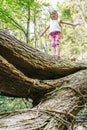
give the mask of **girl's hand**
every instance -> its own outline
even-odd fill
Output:
[[[42,37],[44,35],[42,34],[39,36]]]
[[[75,27],[79,25],[81,24],[74,24],[74,28]]]
[[[61,39],[63,39],[64,38],[62,32],[61,35]]]

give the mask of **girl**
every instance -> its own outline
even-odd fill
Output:
[[[74,26],[76,26],[77,24],[74,25],[74,24],[61,21],[58,23],[58,14],[56,10],[52,10],[50,13],[50,24],[40,36],[44,36],[43,35],[49,28],[49,37],[51,41],[52,50],[52,54],[55,58],[60,59],[60,39],[63,38],[61,27],[61,24],[66,24]]]

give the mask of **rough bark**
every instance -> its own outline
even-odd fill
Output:
[[[2,31],[0,31],[0,53],[8,62],[12,64],[18,69],[23,72],[26,76],[37,79],[53,79],[65,76],[73,73],[79,70],[87,68],[87,65],[85,68],[83,65],[79,64],[73,63],[69,61],[64,60],[64,59],[59,61],[54,59],[53,57],[33,48],[25,43],[18,40],[14,37],[7,34]]]
[[[72,128],[72,124],[73,124],[76,117],[77,112],[82,108],[85,103],[87,103],[87,70],[84,70],[61,79],[62,84],[61,85],[59,90],[57,92],[56,90],[51,92],[44,96],[44,98],[38,106],[30,110],[23,111],[19,112],[3,114],[0,115],[1,116],[0,123],[0,129],[3,130],[7,129],[8,130],[12,129],[17,130],[38,130],[67,130],[70,125]]]
[[[48,92],[49,91],[50,91],[56,87],[55,80],[53,80],[53,79],[65,76],[80,70],[80,69],[84,69],[87,68],[87,65],[85,64],[79,64],[73,63],[69,61],[63,60],[58,61],[53,58],[52,56],[48,55],[45,54],[31,47],[25,43],[22,42],[18,40],[14,37],[9,35],[2,31],[0,31],[0,55],[1,53],[0,60],[0,91],[2,95],[5,95],[19,97],[29,97],[33,99],[34,101],[38,99],[38,102],[43,95],[43,94]],[[46,80],[49,79],[48,81]]]
[[[0,57],[0,94],[3,95],[18,97],[32,98],[34,101],[34,105],[38,103],[45,93],[49,92],[55,89],[56,87],[60,87],[61,85],[65,83],[65,80],[64,82],[63,78],[56,79],[50,80],[43,80],[33,79],[26,76],[19,70],[17,69],[5,59],[1,56]],[[70,78],[70,75],[69,76]],[[69,80],[68,81],[69,83]]]
[[[37,79],[32,79],[26,76],[20,71],[17,69],[11,64],[1,56],[0,57],[0,94],[3,95],[18,97],[23,97],[27,98],[28,97],[32,98],[36,103],[37,99],[39,100],[43,95],[45,93],[47,93],[47,91],[52,91],[50,90],[54,89],[55,80],[53,81],[54,80],[49,81],[51,80],[45,81],[47,80],[43,81],[45,80],[42,81]]]
[[[43,53],[18,40],[14,37],[7,34],[2,31],[0,31],[0,83],[0,93],[1,95],[5,95],[19,97],[23,97],[27,98],[28,97],[32,98],[34,102],[33,104],[35,105],[39,103],[40,103],[38,106],[30,110],[20,112],[10,113],[5,114],[1,114],[0,125],[0,129],[3,130],[7,129],[8,130],[12,129],[17,130],[23,129],[26,130],[59,130],[67,130],[67,129],[71,124],[79,110],[83,107],[86,102],[87,104],[87,64],[83,63],[73,63],[69,61],[62,59],[58,61],[51,56]]]

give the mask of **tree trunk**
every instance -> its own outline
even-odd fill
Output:
[[[26,43],[28,44],[30,40],[30,30],[29,32],[30,28],[30,6],[28,9],[27,20],[27,24],[26,35],[25,34],[26,38]]]
[[[72,126],[72,122],[76,119],[76,115],[81,108],[84,107],[84,104],[87,103],[87,64],[85,63],[73,63],[69,61],[62,59],[58,61],[51,56],[43,53],[18,40],[14,37],[7,34],[2,31],[0,31],[0,83],[0,94],[3,95],[18,97],[32,98],[33,100],[33,106],[37,105],[37,106],[30,110],[19,112],[3,114],[0,114],[4,116],[0,118],[0,129],[3,130],[7,129],[9,130],[11,129],[18,130],[22,129],[27,130],[60,130],[67,130],[69,126]]]
[[[22,42],[18,40],[14,37],[7,34],[1,31],[0,32],[0,53],[8,62],[12,64],[19,70],[23,72],[26,76],[37,79],[53,79],[63,77],[67,75],[71,74],[78,71],[82,69],[86,69],[87,67],[87,65],[81,64],[79,64],[73,63],[64,59],[63,59],[59,61],[54,58],[53,57],[33,48],[27,44]]]
[[[55,90],[45,95],[43,99],[37,107],[33,108],[30,110],[21,111],[13,113],[1,114],[0,124],[0,128],[1,130],[5,130],[7,127],[8,129],[9,130],[14,128],[14,130],[35,130],[68,130],[68,129],[74,122],[75,121],[77,112],[83,107],[86,102],[87,104],[87,70],[83,70],[75,74],[73,74],[62,79],[61,80],[62,83],[59,90]],[[2,116],[3,114],[3,118]]]

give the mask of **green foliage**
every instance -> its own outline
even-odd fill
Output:
[[[2,3],[0,7],[0,17],[1,25],[3,21],[4,26],[2,27],[7,28],[11,30],[12,30],[14,36],[16,32],[16,36],[18,37],[22,37],[22,40],[25,41],[26,41],[27,38],[29,38],[27,34],[27,33],[30,28],[29,24],[30,22],[30,13],[29,15],[30,9],[34,6],[36,5],[33,5],[34,1],[35,0],[21,0],[23,1],[19,0],[14,0],[16,1],[9,0],[5,0],[0,3]],[[22,36],[18,35],[21,33]],[[28,21],[29,19],[29,23]]]
[[[62,10],[61,15],[62,13],[62,18],[65,19],[70,19],[71,17],[71,12],[69,8],[66,8]]]
[[[28,105],[27,106],[23,99],[19,98],[14,98],[2,96],[0,96],[0,112],[13,111],[27,108],[28,107],[29,108],[33,105],[31,103]]]

